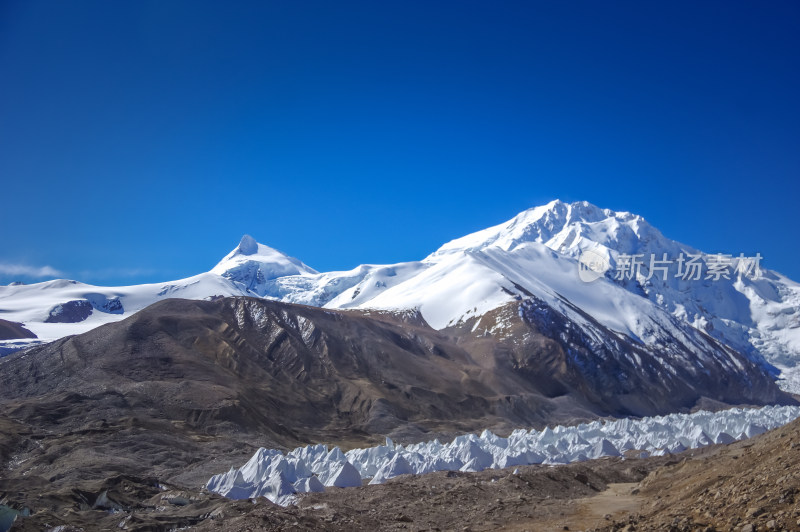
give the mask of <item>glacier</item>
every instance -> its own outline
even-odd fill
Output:
[[[561,425],[541,430],[516,429],[506,438],[485,430],[479,435],[473,434],[460,435],[444,445],[438,439],[409,445],[398,445],[388,438],[383,446],[353,449],[344,453],[338,448],[319,444],[297,448],[285,454],[277,450],[259,449],[246,464],[210,478],[205,486],[209,491],[234,499],[265,497],[274,503],[285,506],[294,503],[298,493],[323,491],[327,487],[358,487],[368,480],[370,484],[380,484],[396,476],[444,471],[474,472],[537,464],[556,465],[633,453],[637,457],[662,456],[713,444],[725,444],[755,436],[787,424],[800,416],[800,406],[768,406],[757,409],[735,408],[718,412],[699,411],[691,414],[674,414],[636,419],[599,420],[572,426]]]

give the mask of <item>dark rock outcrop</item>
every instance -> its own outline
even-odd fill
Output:
[[[37,338],[37,336],[31,331],[26,328],[20,323],[0,319],[0,340],[31,339]]]
[[[93,310],[92,304],[87,300],[72,300],[55,306],[50,310],[48,318],[45,319],[45,323],[77,323],[86,320],[91,314]]]

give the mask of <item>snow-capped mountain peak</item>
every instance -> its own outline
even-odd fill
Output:
[[[508,221],[454,240],[442,246],[431,257],[462,251],[475,251],[494,246],[508,252],[528,242],[543,244],[558,252],[574,256],[584,249],[602,246],[626,253],[637,251],[639,242],[657,241],[661,244],[669,242],[661,233],[640,216],[626,212],[617,212],[607,209],[602,209],[586,201],[567,203],[560,200],[554,200],[547,204],[524,211]],[[626,249],[617,249],[621,246]]]
[[[0,287],[0,309],[6,319],[24,324],[42,339],[53,339],[126,316],[167,296],[198,299],[232,295],[246,295],[322,307],[414,311],[436,329],[462,324],[507,304],[530,299],[544,303],[593,335],[593,322],[635,341],[653,345],[676,340],[690,347],[708,335],[761,363],[765,360],[782,370],[785,378],[797,381],[786,389],[800,392],[800,285],[768,269],[749,277],[731,268],[728,275],[714,280],[705,275],[687,279],[675,273],[685,255],[697,256],[706,274],[714,257],[666,237],[639,215],[600,208],[590,203],[554,201],[522,212],[507,221],[449,242],[423,260],[390,265],[361,265],[351,270],[319,273],[299,260],[246,236],[210,272],[178,281],[133,287],[92,287],[82,284],[63,286],[57,280],[43,298],[45,283],[18,287]],[[589,284],[579,278],[579,258],[587,249],[604,257],[609,267],[604,276]],[[642,268],[633,276],[619,277],[622,256],[640,255]],[[651,256],[672,263],[669,275],[648,275]]]
[[[239,244],[210,271],[233,282],[243,290],[262,297],[266,292],[265,286],[268,282],[281,277],[301,275],[314,275],[318,272],[297,259],[273,248],[259,243],[249,235],[244,235]]]

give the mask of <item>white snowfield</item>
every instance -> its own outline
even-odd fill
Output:
[[[714,413],[704,411],[638,419],[621,419],[609,422],[596,421],[575,426],[558,426],[540,431],[519,429],[504,438],[485,430],[480,435],[470,434],[459,436],[445,445],[436,440],[405,446],[395,444],[388,438],[385,445],[342,452],[337,446],[332,449],[320,444],[297,448],[285,455],[279,451],[260,448],[244,466],[212,477],[205,486],[208,490],[233,499],[264,497],[277,504],[286,505],[293,503],[296,493],[324,491],[325,487],[357,487],[370,478],[369,484],[379,484],[399,475],[449,471],[478,472],[489,468],[496,469],[535,464],[562,464],[619,455],[631,450],[640,456],[672,454],[712,444],[725,444],[757,435],[786,424],[800,416],[800,407],[787,406],[781,407],[768,406],[758,409],[732,409]]]
[[[665,281],[658,274],[647,280],[647,265],[632,279],[614,280],[622,255],[643,254],[645,264],[650,255],[676,260],[682,255],[699,255],[705,271],[714,257],[669,239],[639,216],[625,212],[616,212],[583,202],[568,204],[558,200],[523,212],[507,222],[449,242],[423,260],[389,265],[361,265],[349,271],[319,273],[300,261],[244,236],[240,244],[209,272],[178,281],[123,287],[98,287],[64,279],[29,285],[0,286],[0,318],[23,323],[44,342],[85,331],[125,317],[164,298],[208,299],[217,296],[252,296],[322,307],[418,311],[435,330],[445,328],[533,294],[594,335],[586,314],[607,328],[647,345],[682,344],[702,361],[709,349],[697,331],[708,334],[762,364],[766,361],[778,369],[782,389],[800,394],[800,284],[763,267],[758,278],[731,271],[728,278],[685,280],[670,273]],[[606,259],[612,269],[592,284],[579,280],[578,257],[588,249]],[[61,323],[67,303],[83,302],[81,321]],[[496,334],[479,322],[474,325],[477,333]],[[4,347],[19,346],[19,341],[0,342],[0,355]]]

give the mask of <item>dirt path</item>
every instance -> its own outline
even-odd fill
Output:
[[[638,512],[644,502],[644,498],[631,492],[640,485],[637,483],[618,483],[609,485],[608,489],[592,497],[570,501],[565,501],[561,507],[561,515],[543,520],[542,518],[511,524],[500,529],[507,532],[551,532],[569,530],[582,530],[596,528],[607,524],[612,520],[621,520],[625,515]]]
[[[617,484],[610,484],[608,489],[594,497],[579,501],[581,507],[578,516],[587,521],[593,522],[585,525],[582,528],[598,526],[609,514],[614,520],[618,519],[624,514],[634,513],[638,511],[644,502],[644,497],[631,493],[640,485],[636,483],[619,483]]]

